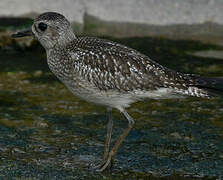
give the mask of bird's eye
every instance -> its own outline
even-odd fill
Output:
[[[38,27],[43,33],[47,28],[47,24],[40,22],[42,23],[39,23]]]

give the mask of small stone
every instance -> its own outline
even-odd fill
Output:
[[[28,80],[24,80],[20,82],[23,84],[29,84],[31,82]]]
[[[40,70],[36,70],[38,71],[35,71],[33,75],[36,77],[38,77],[42,75],[44,73]]]
[[[47,123],[43,122],[37,122],[36,125],[37,127],[41,127],[44,128],[49,127]]]
[[[180,134],[177,132],[173,132],[175,133],[171,133],[170,136],[172,136],[177,139],[181,139],[182,138]]]
[[[192,139],[193,138],[191,138],[187,136],[183,138],[185,139],[184,140],[188,141]]]
[[[8,149],[5,147],[0,147],[0,151],[2,152],[6,152]]]
[[[17,148],[15,148],[14,147],[13,152],[21,153],[25,153],[25,152]]]
[[[19,71],[18,73],[19,75],[23,75],[27,74],[27,73],[23,71]]]
[[[7,75],[9,76],[13,76],[17,73],[13,72],[7,72]]]

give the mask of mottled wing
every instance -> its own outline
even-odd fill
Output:
[[[120,91],[147,90],[154,90],[158,89],[162,87],[183,88],[185,85],[185,90],[190,82],[192,84],[192,80],[186,75],[181,74],[163,67],[137,51],[122,45],[109,41],[101,39],[95,38],[85,37],[76,39],[70,46],[69,49],[73,49],[70,53],[74,60],[74,68],[84,77],[91,83],[101,90],[116,89]]]

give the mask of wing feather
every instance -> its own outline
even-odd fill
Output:
[[[91,83],[95,86],[101,90],[116,89],[120,91],[145,90],[156,90],[163,87],[165,88],[173,87],[173,88],[185,86],[187,90],[189,83],[193,83],[189,75],[184,74],[176,72],[164,67],[153,61],[148,57],[133,49],[127,47],[107,40],[96,38],[87,37],[77,38],[77,39],[69,45],[70,53],[74,60],[74,68],[84,77]]]

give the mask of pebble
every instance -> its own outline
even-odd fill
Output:
[[[180,134],[177,132],[173,132],[175,133],[171,133],[170,136],[172,136],[177,139],[181,139],[182,138]]]
[[[42,75],[44,73],[40,70],[35,71],[33,74],[35,77],[38,77]]]

